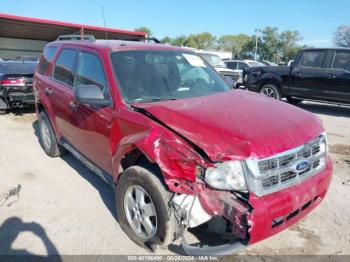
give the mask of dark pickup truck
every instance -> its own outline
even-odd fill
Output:
[[[35,68],[37,64],[36,62],[10,61],[0,62],[0,114],[5,114],[8,109],[15,108],[19,108],[30,104],[34,105],[34,98],[32,81]]]
[[[332,49],[305,49],[299,52],[296,57],[295,62],[290,66],[248,68],[244,73],[244,84],[248,90],[257,92],[276,99],[286,98],[290,103],[298,103],[304,99],[311,100],[317,100],[342,103],[350,103],[350,48],[334,48]]]

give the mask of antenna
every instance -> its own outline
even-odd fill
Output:
[[[106,41],[108,41],[107,27],[106,24],[105,16],[104,9],[103,5],[101,5],[101,9],[103,21],[104,22],[105,34]]]

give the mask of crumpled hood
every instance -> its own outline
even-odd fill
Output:
[[[262,158],[267,157],[304,144],[316,137],[324,130],[318,117],[313,114],[284,102],[277,101],[249,91],[233,90],[208,96],[152,103],[135,103],[134,107],[143,108],[169,127],[188,139],[205,151],[212,161],[216,161],[233,159]]]

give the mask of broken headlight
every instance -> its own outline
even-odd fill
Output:
[[[213,167],[207,168],[205,174],[205,180],[208,184],[214,188],[225,190],[246,191],[246,184],[244,172],[243,167],[241,161],[229,161],[217,164]]]

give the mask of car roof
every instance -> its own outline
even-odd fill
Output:
[[[179,47],[162,44],[154,43],[150,43],[138,41],[113,40],[97,40],[93,41],[79,40],[58,40],[60,41],[55,41],[48,44],[48,46],[56,46],[67,45],[80,47],[84,47],[96,49],[108,49],[113,52],[131,50],[152,50],[173,51],[177,51],[189,53],[195,53],[188,49]]]

